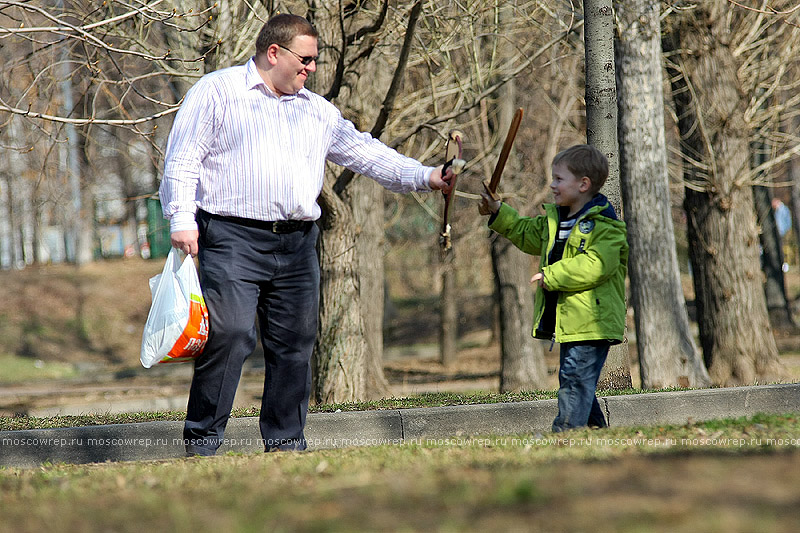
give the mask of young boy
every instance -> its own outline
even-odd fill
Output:
[[[600,151],[590,145],[576,145],[557,154],[552,163],[552,181],[550,187],[556,203],[544,205],[546,215],[522,217],[514,209],[484,193],[479,212],[485,215],[490,214],[489,227],[505,237],[525,253],[541,255],[541,269],[530,281],[539,285],[535,297],[533,337],[560,342],[558,414],[551,428],[555,432],[588,425],[606,428],[607,423],[595,395],[599,375],[611,345],[623,341],[626,313],[624,294],[628,255],[625,223],[617,219],[614,209],[605,196],[598,192],[608,177],[608,161]]]

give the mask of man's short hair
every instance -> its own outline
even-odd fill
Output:
[[[600,191],[607,179],[609,170],[608,160],[605,155],[593,146],[585,144],[570,147],[558,153],[554,158],[552,164],[554,166],[563,163],[572,174],[579,178],[584,176],[588,177],[591,183],[591,192],[595,194]]]
[[[256,55],[266,54],[268,48],[273,44],[288,47],[296,36],[304,35],[318,38],[318,32],[307,19],[293,14],[278,14],[269,19],[264,25],[259,33],[256,42]]]

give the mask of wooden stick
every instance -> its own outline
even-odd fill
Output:
[[[518,108],[513,118],[498,160],[490,181],[488,183],[484,180],[484,186],[488,193],[495,199],[500,199],[496,193],[503,171],[509,157],[511,149],[521,122],[523,115],[523,108]]]

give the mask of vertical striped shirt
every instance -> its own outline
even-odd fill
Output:
[[[171,231],[197,229],[194,217],[197,208],[215,214],[261,220],[316,220],[321,214],[317,199],[322,189],[326,160],[370,177],[389,190],[396,192],[429,191],[429,175],[433,169],[398,153],[367,133],[359,132],[351,122],[343,118],[338,109],[322,97],[304,88],[294,95],[280,96],[271,91],[260,76],[252,57],[246,64],[216,71],[201,78],[189,91],[176,117],[168,139],[163,179],[159,190],[164,216],[170,220]]]

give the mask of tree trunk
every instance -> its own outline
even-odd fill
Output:
[[[383,373],[383,345],[384,281],[384,246],[385,242],[383,201],[384,189],[374,181],[367,178],[362,177],[353,181],[343,194],[343,199],[352,209],[354,225],[357,229],[356,238],[356,249],[359,277],[359,296],[366,344],[365,361],[365,389],[362,397],[369,399],[386,397],[389,393],[389,385]]]
[[[765,278],[764,286],[766,302],[771,324],[774,328],[786,329],[792,327],[794,323],[789,306],[786,291],[783,268],[784,259],[782,248],[782,240],[779,234],[773,210],[771,204],[771,195],[767,186],[753,186],[754,206],[759,230],[759,239],[761,250],[761,265]]]
[[[790,183],[790,189],[791,199],[789,208],[792,214],[792,230],[789,234],[794,236],[794,241],[790,247],[792,251],[800,251],[800,157],[795,156],[788,164],[788,180]],[[787,258],[790,264],[790,268],[800,268],[800,263],[797,262],[799,256],[795,253],[792,257]],[[794,121],[797,125],[796,131],[800,131],[800,117]]]
[[[762,284],[763,278],[759,266],[758,241],[753,213],[751,189],[746,187],[732,192],[728,197],[716,197],[710,194],[691,190],[686,191],[685,207],[689,220],[690,256],[693,268],[700,338],[706,364],[714,384],[723,386],[746,385],[779,379],[783,374],[775,342],[771,332]],[[729,165],[723,165],[721,171],[735,172]],[[739,148],[746,149],[746,142]]]
[[[92,236],[91,232],[93,217],[89,218],[91,202],[87,205],[85,196],[89,194],[90,163],[86,152],[89,127],[81,129],[68,123],[65,128],[67,139],[65,157],[71,204],[65,211],[63,219],[68,234],[66,251],[67,259],[79,267],[92,260]],[[74,113],[75,91],[82,81],[69,70],[69,54],[65,51],[62,63],[60,67],[62,78],[60,88],[63,109],[67,117]]]
[[[130,155],[127,147],[128,145],[126,141],[128,136],[125,130],[118,130],[113,132],[117,150],[116,158],[117,168],[119,175],[123,192],[126,199],[125,204],[125,224],[129,227],[134,238],[132,245],[136,256],[141,256],[141,248],[138,237],[137,200],[133,199],[140,194],[131,172]]]
[[[13,186],[14,178],[9,174],[5,174],[5,181],[6,205],[7,212],[9,261],[12,268],[20,268],[20,253],[17,245],[18,235],[18,229],[21,224],[17,216],[15,206],[15,198],[13,192]]]
[[[457,358],[458,320],[458,314],[457,295],[454,262],[454,250],[452,249],[440,253],[441,290],[440,295],[440,320],[439,339],[440,361],[443,366],[452,366]]]
[[[355,246],[356,239],[352,212],[326,181],[319,199],[322,215],[318,222],[325,236],[319,242],[321,273],[319,327],[312,363],[312,399],[318,403],[338,403],[363,399],[365,383],[365,364],[366,350],[359,292],[358,261]]]
[[[642,388],[685,387],[705,387],[711,382],[692,335],[681,284],[671,207],[665,136],[659,0],[625,0],[616,4],[619,27],[616,44],[619,96],[620,169],[630,249],[629,267],[631,303],[633,308]]]
[[[75,237],[74,264],[79,267],[93,261],[94,198],[92,193],[91,172],[91,167],[87,151],[88,127],[81,132],[75,131],[77,138],[77,146],[70,150],[70,157],[76,157],[78,161],[77,165],[71,165],[73,171],[77,171],[79,175],[71,177],[73,209],[70,217]]]
[[[603,191],[622,219],[622,205],[620,187],[617,133],[617,106],[614,51],[614,16],[611,0],[584,0],[585,36],[587,142],[597,148],[608,157],[609,165],[609,175]],[[607,389],[623,389],[632,387],[628,358],[628,350],[627,341],[611,347],[597,388]]]
[[[30,205],[31,221],[32,259],[32,264],[39,265],[43,263],[42,254],[44,247],[42,232],[43,218],[43,210],[47,199],[42,190],[44,178],[41,175],[32,179],[33,182],[30,187],[29,200]]]
[[[381,188],[370,180],[361,179],[359,184],[353,182],[354,172],[346,170],[332,183],[326,183],[319,200],[322,210],[320,256],[322,275],[319,334],[315,351],[314,382],[314,396],[319,401],[340,401],[384,396],[390,391],[382,369],[383,340],[382,335],[384,286],[383,263],[383,201]],[[346,43],[347,37],[339,34],[342,13],[337,9],[314,11],[313,22],[321,34],[321,44],[325,44],[324,36],[329,36],[333,45],[329,52],[342,54],[341,60],[348,59],[346,47],[337,50],[339,39]],[[407,65],[407,57],[397,62],[390,78],[392,83],[386,93],[376,124],[370,131],[378,139],[382,134],[386,118],[391,114],[397,92],[396,81],[401,79]],[[359,123],[374,117],[373,108],[361,113],[357,105],[374,106],[383,83],[371,84],[361,90],[357,83],[350,90],[361,96],[354,105],[342,111],[364,120],[354,120],[359,129],[364,129]],[[309,89],[328,94],[338,94],[341,88],[332,86],[340,82],[332,70],[325,66],[310,80]],[[410,46],[419,11],[421,7],[417,2],[407,25],[404,47]],[[363,76],[365,82],[380,80],[382,73]],[[325,90],[319,91],[326,81],[332,85]]]
[[[497,302],[500,330],[501,364],[500,392],[527,390],[541,390],[547,388],[547,369],[541,344],[532,337],[533,299],[530,282],[531,268],[531,257],[521,252],[506,239],[499,239],[493,234],[491,245],[491,256],[495,282],[495,298]],[[497,125],[499,142],[503,142],[517,108],[516,90],[513,80],[501,90]],[[516,157],[511,157],[507,164],[507,170],[503,177],[505,191],[522,189],[518,172],[519,164]]]
[[[700,338],[704,359],[713,383],[724,386],[751,384],[779,379],[785,374],[769,324],[759,259],[759,243],[753,207],[752,189],[745,178],[750,170],[749,130],[743,118],[747,98],[739,89],[734,54],[716,36],[726,32],[725,21],[709,16],[708,12],[696,10],[663,40],[681,72],[669,72],[682,141],[681,150],[685,157],[684,176],[686,186],[684,206],[687,214],[690,257],[693,270]]]
[[[44,245],[42,241],[42,234],[41,230],[42,224],[42,210],[37,188],[31,196],[32,214],[32,226],[31,230],[32,244],[32,255],[33,259],[32,263],[35,265],[39,265],[43,263],[42,258],[42,250]]]
[[[790,268],[800,268],[800,263],[798,263],[800,248],[800,156],[795,155],[787,164],[787,181],[789,182],[790,200],[789,208],[791,213],[792,229],[788,235],[793,239],[788,248],[792,251],[789,257],[784,258],[790,264]],[[800,131],[800,117],[796,116],[790,122],[790,128],[795,132]]]
[[[495,277],[495,290],[499,304],[501,343],[501,371],[500,388],[501,392],[528,390],[541,390],[547,388],[547,370],[540,343],[536,342],[531,336],[533,309],[533,301],[530,289],[530,256],[523,254],[507,240],[493,235],[491,246],[492,265]]]

